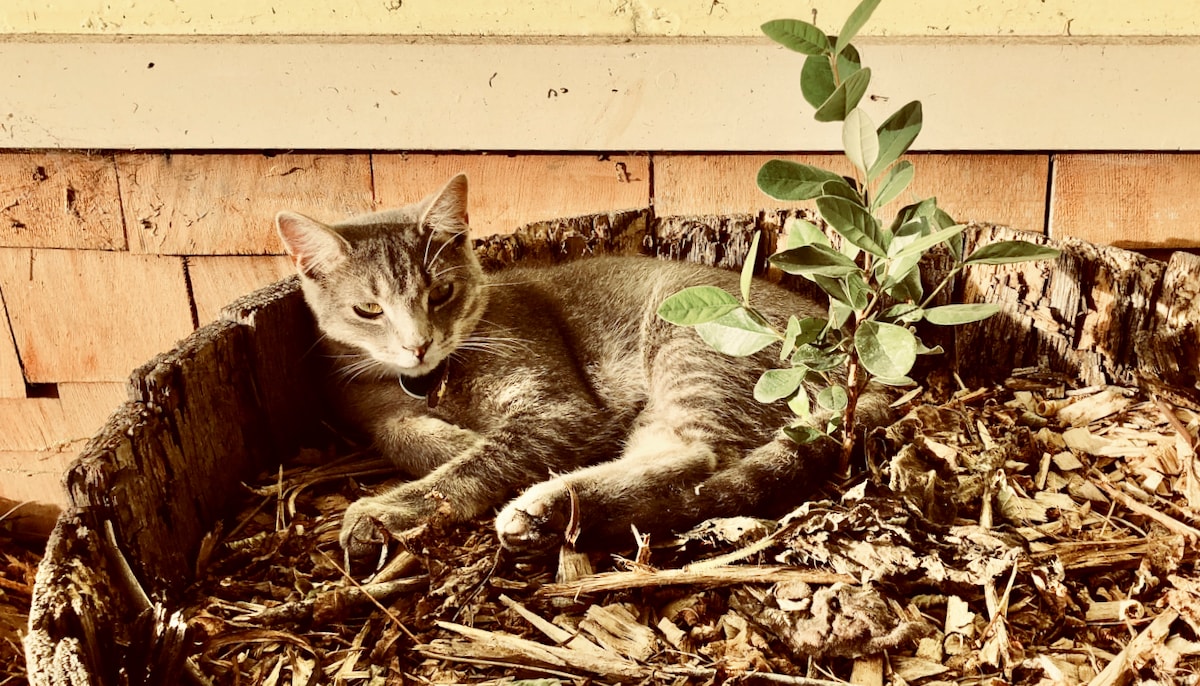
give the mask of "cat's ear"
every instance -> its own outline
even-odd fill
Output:
[[[468,184],[466,175],[460,173],[451,179],[443,188],[426,199],[420,225],[422,229],[465,236],[468,230]]]
[[[348,245],[344,239],[324,224],[300,214],[286,211],[276,215],[276,228],[288,252],[299,271],[310,277],[320,273],[326,273],[338,265],[345,258]]]

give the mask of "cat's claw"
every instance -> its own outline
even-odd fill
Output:
[[[387,548],[390,535],[383,523],[379,519],[369,516],[352,516],[352,512],[348,510],[340,533],[339,540],[348,557],[354,560],[360,560],[378,556],[381,549]]]
[[[387,550],[392,540],[399,534],[414,526],[420,518],[420,514],[407,508],[391,499],[385,500],[368,496],[352,503],[345,512],[339,537],[339,542],[350,558],[357,560],[368,560],[374,558],[386,559]]]
[[[564,533],[568,523],[569,503],[565,489],[551,482],[536,485],[504,508],[496,518],[497,534],[502,545],[507,549],[519,552],[546,552],[562,542]]]

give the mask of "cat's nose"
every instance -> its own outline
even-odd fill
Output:
[[[405,346],[405,350],[411,353],[419,362],[423,362],[432,342],[431,340],[426,340],[414,346]]]

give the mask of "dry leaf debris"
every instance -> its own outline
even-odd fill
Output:
[[[0,512],[0,686],[20,686],[26,683],[26,669],[21,641],[26,629],[36,570],[41,555],[37,541],[30,540],[27,536],[14,534],[6,528],[4,512]]]
[[[1195,550],[1200,534],[1200,484],[1195,455],[1200,414],[1115,387],[1073,388],[1060,376],[1027,369],[1001,387],[961,391],[934,404],[928,392],[895,423],[869,437],[862,477],[800,506],[779,522],[742,518],[709,521],[671,542],[630,540],[630,558],[564,554],[558,559],[516,559],[500,551],[487,521],[452,526],[437,519],[399,544],[387,567],[363,582],[347,575],[336,542],[340,511],[390,473],[385,464],[333,449],[309,450],[247,490],[244,510],[213,530],[196,565],[200,573],[186,610],[192,643],[187,669],[199,682],[260,684],[539,683],[722,683],[728,681],[798,684],[1043,684],[1200,683],[1200,577]]]

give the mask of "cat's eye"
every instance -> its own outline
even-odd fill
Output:
[[[455,287],[453,282],[448,281],[435,284],[431,287],[428,293],[428,300],[430,305],[434,307],[438,307],[445,304],[451,300],[455,293]]]
[[[383,308],[377,303],[360,303],[353,306],[354,312],[359,316],[365,319],[373,319],[377,318],[383,314]]]

